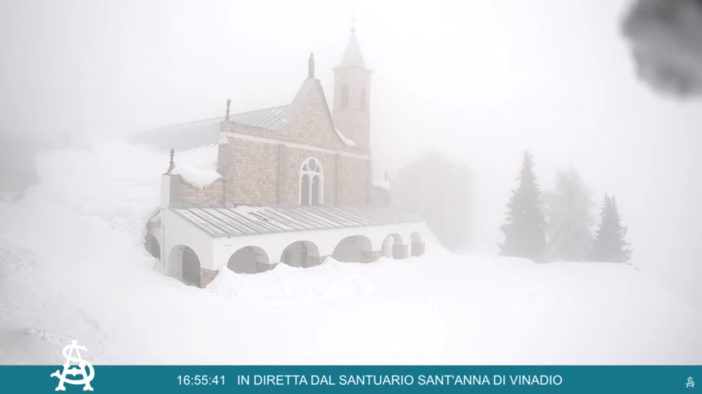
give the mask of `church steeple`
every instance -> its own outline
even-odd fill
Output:
[[[345,50],[340,64],[336,68],[336,69],[340,68],[356,66],[367,69],[355,34],[352,29],[352,34],[349,40]]]
[[[355,32],[355,28],[352,28],[350,37],[340,63],[334,70],[335,77],[333,115],[336,127],[347,137],[354,141],[358,147],[370,149],[370,77],[371,73],[365,63]]]

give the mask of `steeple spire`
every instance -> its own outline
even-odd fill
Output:
[[[350,30],[353,35],[355,32],[355,22],[359,20],[356,17],[355,19],[355,14],[352,14],[352,19],[350,20],[351,26]]]
[[[333,114],[335,126],[347,137],[351,139],[359,147],[363,149],[370,149],[370,128],[371,70],[366,67],[355,33],[355,25],[351,25],[351,35],[346,47],[340,64],[334,68],[334,97]]]
[[[348,42],[345,50],[340,64],[335,69],[357,66],[367,70],[367,66],[365,64],[362,53],[355,34],[355,30],[352,26],[352,33]]]

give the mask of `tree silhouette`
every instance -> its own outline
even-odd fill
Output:
[[[543,193],[544,207],[544,212],[546,220],[547,250],[546,261],[584,261],[591,251],[593,237],[592,232],[595,222],[593,211],[595,204],[592,199],[592,193],[586,185],[576,168],[571,165],[567,170],[557,172],[556,186],[553,191]]]
[[[545,224],[540,205],[540,192],[533,169],[534,165],[532,155],[526,150],[523,159],[522,167],[518,178],[519,184],[518,188],[514,190],[507,205],[506,222],[500,227],[505,235],[504,243],[499,245],[501,250],[500,254],[504,256],[524,257],[539,262],[543,261],[546,249],[546,243],[544,229]]]
[[[617,207],[615,196],[610,197],[606,195],[601,211],[601,222],[596,233],[590,258],[591,261],[612,262],[616,262],[623,263],[629,261],[632,251],[626,247],[630,244],[627,244],[624,239],[627,231],[626,227],[621,226],[621,219]]]

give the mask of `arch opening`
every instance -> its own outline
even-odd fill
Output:
[[[201,265],[198,257],[194,250],[189,247],[182,245],[178,245],[173,248],[170,254],[169,261],[169,274],[181,280],[188,285],[201,286]]]
[[[299,241],[291,244],[286,247],[281,256],[281,262],[292,267],[297,267],[308,268],[320,264],[321,260],[317,246],[313,243],[308,241]]]
[[[332,257],[336,260],[342,262],[370,262],[375,260],[371,242],[366,236],[356,235],[345,238],[338,243],[334,250]]]
[[[145,248],[154,258],[161,259],[161,248],[159,243],[157,239],[151,234],[146,234],[144,244]]]
[[[420,256],[424,254],[425,252],[425,244],[422,239],[419,233],[414,231],[411,235],[411,256]]]
[[[407,257],[407,245],[405,245],[400,234],[394,233],[387,236],[384,241],[382,250],[383,256],[390,258],[397,259],[403,259]]]
[[[227,265],[229,269],[237,273],[253,274],[266,271],[274,268],[269,263],[268,256],[264,250],[255,246],[249,246],[238,249],[229,259]]]

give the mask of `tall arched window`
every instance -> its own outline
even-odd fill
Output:
[[[349,94],[349,88],[347,84],[343,84],[341,90],[341,109],[344,110],[348,108]]]
[[[361,88],[360,107],[361,111],[366,111],[366,88],[364,87]]]
[[[301,187],[300,192],[301,196],[301,204],[304,205],[310,205],[310,187],[311,185],[310,180],[310,176],[307,174],[302,174],[301,179]]]
[[[323,203],[323,171],[321,165],[317,159],[310,157],[303,162],[300,172],[300,205],[319,205]]]

